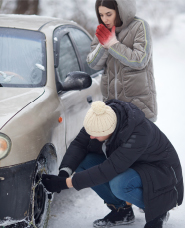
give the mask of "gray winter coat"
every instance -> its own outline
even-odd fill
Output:
[[[131,102],[142,110],[147,118],[154,122],[157,118],[157,108],[156,95],[155,82],[153,74],[152,47],[151,35],[149,26],[145,20],[135,17],[136,11],[136,5],[134,0],[128,1],[117,0],[120,17],[123,23],[121,27],[116,27],[116,34],[119,42],[113,45],[109,49],[105,49],[99,42],[96,36],[94,38],[91,45],[91,51],[87,57],[87,61],[90,67],[96,70],[104,69],[104,72],[102,76],[101,89],[104,101],[112,99],[118,99],[127,102]]]

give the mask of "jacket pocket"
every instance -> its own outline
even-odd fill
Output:
[[[134,97],[138,96],[145,95],[149,94],[150,91],[149,86],[147,75],[147,74],[146,70],[138,71],[136,71],[124,72],[124,68],[122,72],[122,77],[124,90],[125,96],[130,97]]]
[[[161,191],[165,189],[172,189],[176,185],[177,181],[175,173],[173,168],[169,166],[169,167],[164,164],[159,164],[155,165],[152,165],[148,170],[149,173],[152,181],[153,185],[154,192],[159,191]]]

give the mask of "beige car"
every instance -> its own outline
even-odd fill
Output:
[[[47,173],[58,174],[58,168],[68,145],[72,141],[83,125],[83,119],[92,101],[98,100],[102,100],[100,88],[101,71],[97,72],[89,68],[86,62],[86,58],[89,51],[92,38],[84,29],[74,22],[53,18],[34,16],[10,15],[0,15],[0,226],[9,227],[15,227],[11,224],[16,224],[16,227],[46,227],[47,225],[49,207],[52,197],[44,188],[40,181],[42,173]]]

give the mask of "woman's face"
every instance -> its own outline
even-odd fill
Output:
[[[101,6],[100,5],[99,10],[100,17],[103,22],[108,29],[112,29],[113,26],[115,26],[116,12],[115,10],[107,8],[103,6]]]
[[[106,136],[97,136],[99,137],[94,136],[90,136],[91,139],[96,139],[101,142],[102,142],[108,139],[112,134],[110,134]]]

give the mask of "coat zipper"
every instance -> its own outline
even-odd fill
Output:
[[[178,191],[176,187],[177,186],[174,186],[175,192],[176,190],[177,196],[176,207],[178,207],[178,201],[177,203],[178,199]],[[172,166],[171,167],[171,168],[174,174],[176,181],[176,185],[178,182],[178,180],[175,172]]]
[[[174,174],[176,181],[176,185],[178,182],[178,178],[177,180],[176,174],[172,166],[171,168]]]
[[[115,75],[115,99],[117,99],[117,72],[116,59],[114,59],[114,63]]]
[[[176,190],[177,196],[176,207],[178,207],[178,201],[177,203],[178,199],[178,192],[176,187],[174,185],[175,192]]]
[[[106,146],[105,141],[102,145],[102,150],[105,155],[106,159],[107,157],[106,150]]]

